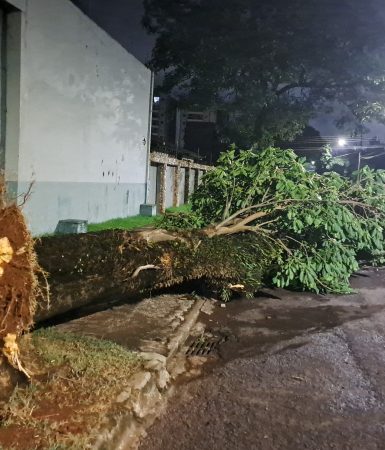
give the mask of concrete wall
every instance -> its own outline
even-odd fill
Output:
[[[32,0],[27,3],[25,11],[21,13],[20,66],[20,120],[18,154],[6,145],[6,175],[8,180],[18,184],[16,191],[20,194],[26,191],[31,182],[35,181],[32,194],[24,209],[34,234],[54,231],[59,219],[86,219],[91,222],[98,222],[115,217],[139,214],[139,205],[145,201],[147,160],[148,156],[149,111],[151,99],[151,72],[108,35],[99,28],[68,0]]]
[[[166,173],[166,186],[167,186],[165,198],[165,204],[166,208],[172,207],[173,206],[174,198],[174,193],[173,188],[175,180],[174,181],[175,173],[175,167],[171,166],[167,166]]]
[[[158,166],[151,165],[149,171],[149,179],[148,192],[148,196],[147,203],[150,204],[156,204],[157,194],[157,188],[158,170]]]
[[[184,159],[180,160],[167,154],[158,152],[152,152],[150,156],[151,167],[149,169],[149,177],[147,203],[156,204],[158,213],[163,214],[167,208],[180,206],[189,201],[189,198],[199,184],[204,173],[212,169],[213,167],[200,164],[193,161]]]
[[[194,170],[190,170],[189,187],[189,192],[192,193],[194,192],[195,188],[195,183],[196,171]]]
[[[181,171],[180,181],[179,186],[179,196],[181,206],[183,203],[184,205],[185,191],[185,185],[186,173],[186,169],[182,168]]]

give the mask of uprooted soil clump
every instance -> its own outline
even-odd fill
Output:
[[[17,205],[6,205],[4,199],[4,190],[0,184],[0,328],[0,398],[7,398],[15,385],[31,375],[24,368],[21,360],[18,339],[23,333],[29,331],[33,324],[38,297],[43,301],[46,297],[41,288],[38,279],[38,272],[43,273],[39,268],[34,250],[34,242],[27,228],[22,212]]]
[[[28,333],[33,325],[37,302],[41,302],[40,307],[46,309],[45,281],[34,252],[34,242],[27,229],[21,210],[15,205],[2,208],[0,212],[0,417],[0,447],[24,450],[35,448],[63,448],[86,449],[94,437],[93,431],[98,429],[102,420],[118,413],[115,397],[122,390],[130,375],[140,367],[141,361],[137,355],[111,342],[59,333],[49,329]]]
[[[36,307],[36,297],[38,290],[38,283],[36,275],[37,263],[33,248],[32,238],[27,228],[22,213],[16,205],[0,209],[0,338],[3,339],[9,334],[19,335],[31,328]]]

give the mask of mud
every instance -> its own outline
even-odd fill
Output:
[[[347,296],[320,296],[301,293],[291,293],[281,290],[268,291],[253,300],[244,299],[227,304],[225,309],[216,304],[213,314],[201,314],[200,321],[213,333],[223,328],[234,337],[220,347],[220,359],[211,358],[201,377],[178,387],[178,394],[165,415],[150,429],[147,439],[142,442],[141,450],[239,449],[291,450],[308,449],[368,450],[385,449],[385,279],[383,271],[362,272],[351,281],[358,293]]]

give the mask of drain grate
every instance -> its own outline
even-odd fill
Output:
[[[208,355],[217,349],[219,345],[227,341],[227,337],[223,336],[220,337],[216,336],[201,336],[193,341],[189,346],[186,351],[186,356],[206,356]]]

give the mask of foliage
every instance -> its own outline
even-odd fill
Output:
[[[144,0],[145,16],[143,22],[148,31],[158,37],[149,66],[156,71],[165,71],[164,90],[172,93],[184,105],[216,108],[229,112],[229,119],[223,123],[222,135],[246,147],[257,141],[262,149],[273,142],[290,140],[303,129],[309,118],[319,111],[335,109],[339,125],[351,124],[352,128],[362,129],[363,124],[373,119],[384,122],[385,86],[384,70],[385,66],[383,32],[385,21],[382,0],[339,0],[292,0],[288,2],[284,0],[187,0],[176,2],[172,0]]]
[[[213,290],[217,290],[223,301],[227,301],[231,290],[228,286],[239,284],[243,285],[246,294],[252,294],[260,288],[263,282],[266,272],[277,257],[280,252],[265,236],[254,234],[240,234],[232,236],[218,236],[211,239],[204,239],[197,250],[190,258],[192,265],[205,268],[203,279]]]
[[[335,171],[344,175],[347,173],[350,163],[348,159],[340,156],[333,156],[332,149],[329,145],[325,145],[322,149],[319,159],[316,160],[316,169],[318,173],[323,173],[329,171]]]
[[[316,177],[306,172],[303,160],[298,159],[294,152],[270,148],[262,152],[246,151],[238,151],[234,145],[229,151],[221,154],[216,168],[205,175],[201,184],[191,198],[192,210],[203,217],[205,225],[225,219],[236,212],[244,208],[271,200],[274,194],[276,200],[283,200],[287,198],[299,200],[305,198],[306,194],[312,191],[311,185]]]
[[[245,151],[238,152],[233,146],[229,151],[221,155],[218,166],[204,176],[201,184],[191,199],[192,209],[195,216],[201,217],[203,225],[215,224],[214,233],[229,233],[247,231],[263,234],[282,250],[277,256],[274,267],[273,283],[278,286],[322,292],[350,292],[349,277],[358,267],[358,259],[363,256],[380,262],[384,261],[384,242],[383,225],[385,218],[385,171],[373,171],[367,167],[354,174],[353,181],[334,172],[326,172],[322,175],[305,171],[304,160],[298,158],[293,151],[269,148],[261,152]]]

